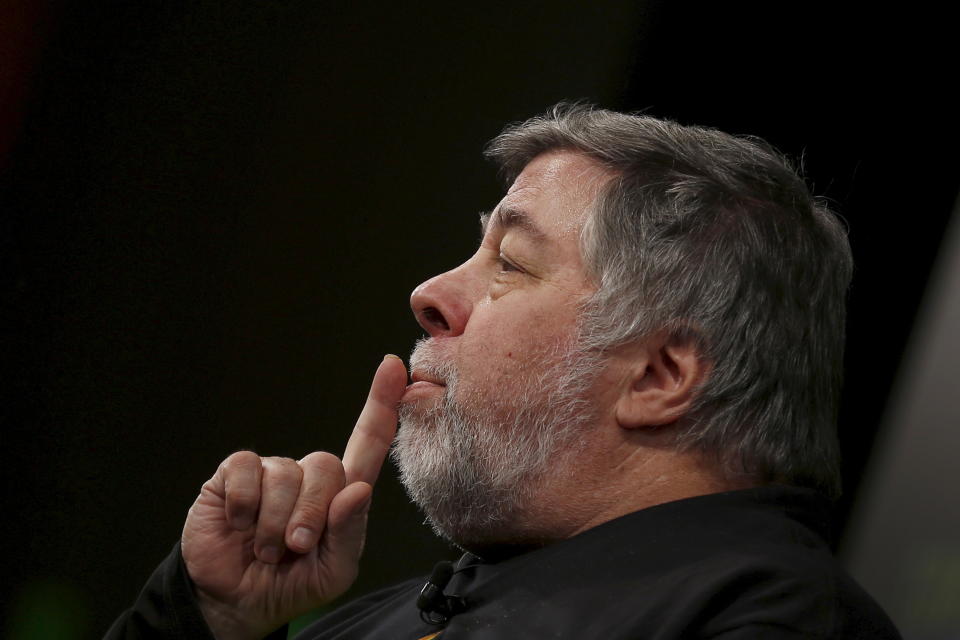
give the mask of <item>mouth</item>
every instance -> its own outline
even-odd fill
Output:
[[[418,398],[435,396],[444,392],[446,387],[445,383],[441,380],[425,372],[418,370],[414,370],[411,374],[411,384],[407,385],[406,390],[401,399],[401,403],[409,402]]]
[[[421,370],[413,370],[411,373],[411,380],[413,385],[420,382],[424,382],[439,386],[446,386],[444,382],[441,379]]]

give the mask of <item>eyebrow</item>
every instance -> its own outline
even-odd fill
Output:
[[[546,234],[534,223],[529,214],[522,210],[511,207],[505,207],[492,212],[481,212],[480,216],[481,230],[481,237],[485,236],[492,219],[498,225],[505,229],[516,229],[522,231],[536,241],[542,241],[546,239]]]

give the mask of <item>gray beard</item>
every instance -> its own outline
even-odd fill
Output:
[[[424,511],[435,533],[463,547],[473,549],[508,544],[538,544],[544,537],[527,515],[550,478],[570,471],[572,460],[581,449],[582,436],[595,417],[587,396],[601,366],[600,357],[567,347],[525,367],[539,374],[496,395],[460,397],[457,370],[438,356],[430,340],[420,340],[410,358],[411,369],[418,368],[447,382],[443,398],[430,404],[421,400],[400,406],[400,428],[391,453],[409,497]]]

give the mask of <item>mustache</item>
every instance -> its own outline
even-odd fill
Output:
[[[409,370],[411,374],[415,371],[430,378],[441,381],[449,387],[455,385],[459,377],[459,373],[457,367],[447,355],[443,354],[441,346],[432,338],[422,338],[417,340],[409,358]]]

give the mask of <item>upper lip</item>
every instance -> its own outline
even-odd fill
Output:
[[[413,383],[423,381],[442,386],[445,386],[444,382],[438,378],[431,376],[429,373],[418,370],[416,370],[411,373],[411,379]]]

